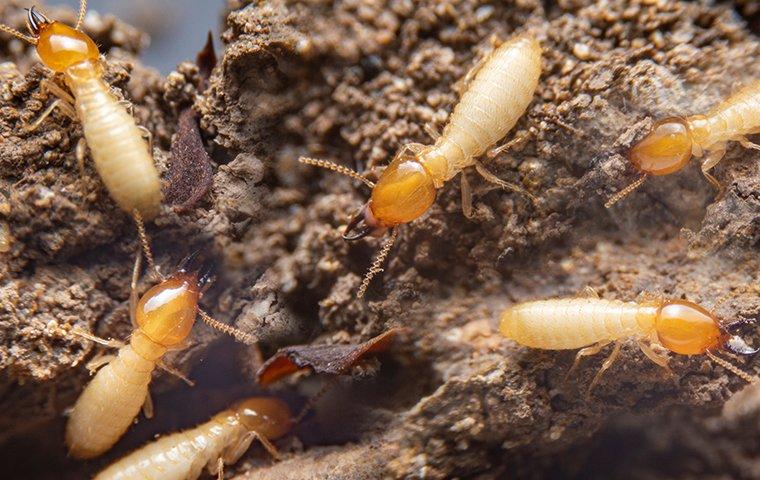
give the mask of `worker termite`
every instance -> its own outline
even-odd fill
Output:
[[[270,441],[283,436],[289,431],[294,423],[290,410],[284,402],[273,398],[252,397],[239,402],[214,416],[209,421],[191,429],[165,436],[131,453],[108,467],[96,476],[94,480],[140,480],[148,478],[160,478],[164,480],[192,480],[199,477],[204,466],[208,468],[209,473],[218,475],[219,480],[223,478],[223,466],[235,463],[249,448],[253,440],[259,441],[275,459],[280,457]]]
[[[725,156],[728,141],[738,141],[743,147],[760,150],[760,145],[750,142],[745,136],[760,133],[760,81],[756,81],[743,88],[715,107],[705,115],[694,115],[686,117],[673,117],[657,122],[650,133],[632,147],[628,156],[630,162],[642,174],[637,180],[613,196],[605,203],[605,207],[609,208],[641,186],[649,175],[656,176],[666,175],[679,171],[687,165],[691,157],[706,157],[701,163],[702,174],[721,194],[724,190],[720,183],[709,172]]]
[[[138,300],[136,288],[141,264],[141,256],[138,252],[133,271],[130,300],[130,315],[135,329],[128,344],[124,345],[117,341],[100,339],[84,332],[72,332],[99,343],[119,348],[118,356],[101,357],[89,366],[91,371],[100,368],[72,407],[66,429],[65,439],[71,456],[83,459],[95,457],[107,451],[126,432],[143,406],[148,417],[152,410],[148,388],[155,365],[183,378],[180,374],[163,365],[160,359],[169,349],[181,349],[187,346],[187,340],[197,314],[208,324],[248,344],[256,343],[253,336],[215,320],[198,307],[198,302],[210,277],[208,272],[192,266],[194,256],[188,257],[176,272],[150,289]],[[146,256],[151,257],[146,245]]]
[[[526,302],[508,308],[502,315],[500,323],[500,332],[505,337],[532,348],[556,350],[565,349],[581,349],[577,354],[571,371],[576,368],[582,357],[595,354],[608,344],[614,343],[614,348],[590,384],[590,391],[619,355],[622,339],[635,338],[641,351],[653,362],[669,370],[667,356],[656,352],[653,346],[658,346],[677,354],[688,355],[705,354],[715,362],[747,381],[752,382],[754,378],[713,353],[721,348],[739,354],[752,354],[758,351],[749,347],[740,337],[728,334],[716,316],[697,304],[681,300],[661,300],[638,303],[596,298],[572,298]]]
[[[98,48],[91,38],[81,31],[86,9],[86,0],[81,0],[77,25],[73,28],[56,21],[50,21],[33,7],[28,10],[27,25],[30,35],[24,34],[6,25],[0,25],[0,29],[35,46],[38,54],[44,65],[63,78],[67,91],[54,80],[43,80],[40,84],[40,89],[58,97],[29,128],[33,130],[56,108],[73,120],[80,120],[97,171],[111,196],[121,209],[130,214],[136,211],[149,221],[159,213],[162,198],[159,177],[143,133],[127,110],[110,92],[110,87],[103,79],[103,69]],[[78,155],[83,157],[85,149],[77,148]]]
[[[436,191],[464,169],[472,166],[488,181],[503,187],[527,194],[522,188],[503,181],[485,169],[477,159],[507,134],[526,110],[532,99],[541,73],[541,47],[537,40],[529,34],[522,34],[501,45],[467,74],[464,80],[466,87],[445,128],[433,145],[409,144],[403,146],[375,184],[362,175],[347,168],[327,161],[301,157],[300,162],[336,171],[362,181],[372,189],[371,198],[346,227],[343,238],[348,241],[355,241],[368,235],[379,236],[390,230],[391,236],[381,249],[361,285],[357,296],[362,297],[374,275],[382,271],[380,267],[395,240],[398,226],[412,221],[423,215],[434,203]],[[464,175],[462,181],[463,207],[469,205],[469,191]],[[488,156],[493,156],[511,146],[514,141],[491,150]]]

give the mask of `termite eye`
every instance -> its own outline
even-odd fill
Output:
[[[722,333],[715,319],[708,311],[696,304],[684,301],[668,301],[659,309],[656,321],[656,330],[660,342],[664,347],[678,354],[691,355],[701,354],[708,350],[718,346],[722,339]]]
[[[429,173],[414,157],[404,156],[398,156],[384,171],[372,192],[370,206],[372,214],[381,227],[390,227],[409,222],[419,217],[428,210],[435,200],[436,192],[432,177]]]
[[[240,421],[248,430],[256,431],[266,438],[277,438],[286,434],[292,425],[292,415],[287,405],[281,400],[274,398],[249,398],[238,403],[234,408],[238,415]]]
[[[180,274],[172,277],[153,287],[142,296],[137,305],[135,313],[135,320],[142,332],[155,342],[167,347],[171,347],[180,343],[187,337],[194,323],[196,317],[198,300],[200,295],[196,275]]]
[[[692,154],[692,139],[687,125],[682,119],[672,118],[657,123],[649,134],[633,146],[629,154],[629,161],[642,172],[652,175],[666,175],[682,169],[688,162]]]
[[[37,37],[36,50],[43,63],[49,68],[57,72],[63,72],[70,67],[86,60],[97,61],[99,57],[99,51],[92,39],[84,33],[60,22],[41,23]]]

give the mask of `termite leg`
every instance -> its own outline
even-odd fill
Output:
[[[153,152],[153,136],[152,132],[145,127],[143,126],[136,127],[140,130],[143,135],[143,137],[147,139],[148,143],[149,151],[152,156]]]
[[[439,139],[440,135],[440,131],[429,122],[424,124],[423,128],[424,130],[434,141]]]
[[[134,107],[133,103],[127,100],[119,100],[117,103],[126,109],[130,116],[134,116]],[[112,93],[113,95],[113,91],[112,89]]]
[[[87,332],[75,328],[70,330],[71,333],[91,341],[107,347],[119,349],[125,345],[124,343],[118,340],[114,339],[104,339],[96,336]]]
[[[63,88],[54,81],[44,79],[40,81],[40,90],[42,94],[51,93],[69,105],[73,107],[75,100],[73,96]]]
[[[674,376],[674,372],[670,368],[668,364],[669,362],[669,357],[664,354],[660,354],[654,351],[651,346],[646,344],[644,341],[639,339],[637,343],[641,351],[653,362],[661,367],[666,370],[669,375]]]
[[[712,175],[709,172],[712,168],[720,162],[725,154],[726,150],[725,144],[715,146],[715,149],[710,151],[701,165],[701,170],[706,179],[718,190],[718,194],[716,195],[716,199],[720,199],[723,195],[725,191],[724,186]]]
[[[86,365],[87,370],[89,371],[90,375],[94,375],[99,369],[109,363],[117,357],[114,355],[101,355],[96,357],[89,361]]]
[[[158,361],[156,364],[159,368],[176,377],[185,382],[188,386],[192,387],[196,384],[193,381],[189,379],[178,370],[166,364],[162,361]]]
[[[514,138],[507,142],[499,146],[495,147],[489,149],[486,153],[487,158],[492,159],[505,151],[510,149],[516,145],[523,143],[536,133],[536,129],[532,127],[527,131],[522,131],[516,134]]]
[[[535,205],[539,199],[519,186],[505,181],[501,179],[486,169],[481,163],[476,161],[475,166],[476,171],[487,181],[496,185],[506,190],[511,190],[522,195],[527,196]]]
[[[467,89],[478,73],[482,68],[491,58],[496,50],[503,42],[496,34],[489,36],[490,47],[487,54],[468,70],[464,77],[455,83],[453,87],[454,91],[461,97]]]
[[[65,115],[76,122],[77,118],[76,111],[74,107],[75,100],[71,95],[53,81],[44,79],[40,83],[40,91],[44,94],[51,93],[58,98],[49,105],[39,116],[35,121],[26,127],[27,131],[31,132],[37,129],[48,116],[57,108]]]
[[[129,310],[131,323],[134,328],[137,328],[136,315],[136,310],[138,301],[137,284],[139,279],[141,267],[142,252],[138,249],[135,260],[130,287]]]
[[[151,395],[149,391],[147,391],[145,399],[142,408],[143,413],[146,418],[149,419],[153,418],[154,408]]]
[[[223,460],[220,456],[217,460],[216,470],[217,480],[223,480],[224,478],[224,462]],[[213,475],[214,473],[213,471],[209,472]]]
[[[751,149],[760,150],[760,145],[757,144],[748,140],[747,138],[742,136],[742,137],[737,138],[737,140],[744,148]]]
[[[598,292],[594,287],[586,285],[583,289],[579,294],[580,297],[585,298],[590,298],[599,299],[600,297],[599,293]]]
[[[604,340],[597,343],[581,349],[577,353],[573,364],[567,373],[566,378],[570,376],[578,367],[582,358],[586,356],[590,356],[598,354],[601,350],[611,342],[607,340]]]
[[[461,201],[463,214],[466,218],[471,219],[473,214],[472,195],[471,187],[467,178],[466,171],[463,170],[461,173],[461,187]]]
[[[75,148],[75,153],[77,164],[78,169],[81,176],[84,176],[84,166],[87,156],[87,151],[86,153],[87,146],[86,141],[84,137],[79,139]]]
[[[605,371],[608,370],[618,357],[620,352],[621,346],[622,345],[620,341],[615,342],[615,343],[612,351],[608,357],[603,363],[601,367],[594,377],[589,387],[587,395],[590,395],[593,389],[598,382],[601,378]]]

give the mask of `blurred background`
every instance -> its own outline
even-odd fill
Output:
[[[111,13],[144,32],[150,35],[150,45],[142,52],[141,57],[144,64],[155,68],[163,74],[169,73],[182,60],[194,60],[197,53],[204,45],[207,30],[212,30],[216,43],[218,41],[225,1],[221,0],[88,0],[88,12],[97,12],[101,15]],[[47,0],[49,5],[65,5],[78,10],[79,0]]]

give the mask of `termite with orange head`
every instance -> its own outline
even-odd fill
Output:
[[[714,353],[722,349],[739,354],[752,354],[758,351],[749,347],[740,337],[728,334],[716,316],[697,304],[681,300],[661,300],[638,303],[596,298],[572,298],[526,302],[508,308],[501,317],[500,332],[505,337],[532,348],[555,350],[568,349],[579,349],[573,368],[577,366],[582,357],[598,353],[604,346],[614,343],[613,350],[591,383],[590,390],[619,355],[622,339],[635,338],[642,352],[655,363],[668,369],[668,357],[657,352],[651,346],[656,345],[676,354],[689,355],[703,354],[748,382],[755,379]]]
[[[468,166],[474,166],[485,179],[502,187],[525,193],[522,188],[505,182],[483,168],[476,159],[491,148],[513,128],[532,100],[541,72],[541,48],[537,40],[529,34],[522,34],[501,45],[471,71],[465,79],[466,87],[461,99],[454,109],[445,128],[433,145],[409,144],[402,147],[388,167],[384,170],[376,184],[350,169],[326,161],[301,157],[300,162],[334,170],[362,181],[372,189],[371,198],[347,226],[343,239],[353,241],[369,235],[380,236],[391,230],[391,237],[383,246],[373,263],[358,292],[358,298],[363,296],[372,277],[381,271],[380,266],[387,255],[397,234],[397,227],[421,217],[434,203],[437,190]],[[495,154],[511,144],[507,143],[490,153]],[[467,194],[463,184],[463,196]]]
[[[138,299],[136,291],[141,262],[139,253],[134,265],[130,301],[130,315],[135,329],[128,344],[124,345],[119,342],[103,340],[83,332],[72,332],[94,341],[113,347],[119,347],[119,355],[102,357],[90,365],[91,372],[101,367],[82,393],[71,410],[66,429],[65,439],[71,456],[83,459],[96,457],[109,449],[127,430],[143,406],[148,417],[152,414],[148,388],[153,370],[157,365],[184,379],[181,375],[161,363],[161,358],[168,350],[185,348],[197,314],[209,325],[235,337],[240,341],[250,344],[255,343],[255,337],[215,320],[197,306],[210,274],[192,266],[195,256],[188,257],[176,272],[150,289]]]
[[[148,221],[159,213],[162,199],[159,176],[141,129],[126,109],[110,92],[110,87],[103,79],[103,69],[98,48],[91,38],[81,31],[86,9],[86,0],[81,0],[78,21],[74,28],[56,21],[51,21],[33,7],[28,10],[27,24],[29,36],[5,25],[0,25],[0,30],[33,44],[44,65],[62,77],[69,92],[54,81],[44,80],[40,88],[58,97],[30,127],[34,130],[56,108],[74,120],[80,120],[96,168],[110,195],[122,210],[130,214],[137,212]],[[78,153],[83,155],[84,149],[77,148]]]
[[[607,209],[641,186],[648,176],[663,176],[679,171],[687,165],[692,156],[699,158],[705,157],[701,164],[701,170],[706,179],[722,194],[724,188],[709,172],[724,157],[729,141],[738,141],[743,147],[760,150],[760,146],[747,140],[747,135],[760,133],[760,81],[756,81],[743,88],[715,107],[705,115],[696,115],[670,118],[657,122],[650,133],[632,147],[628,156],[630,162],[641,174],[640,178],[610,198],[605,204]]]
[[[205,465],[211,474],[217,474],[219,479],[223,478],[223,466],[235,463],[249,448],[253,440],[259,441],[273,457],[279,458],[278,452],[270,441],[283,436],[288,433],[294,423],[291,412],[285,403],[275,398],[252,397],[241,401],[212,417],[209,421],[191,429],[162,437],[129,454],[96,475],[95,480],[141,480],[149,478],[159,478],[163,480],[193,480],[199,478]]]

